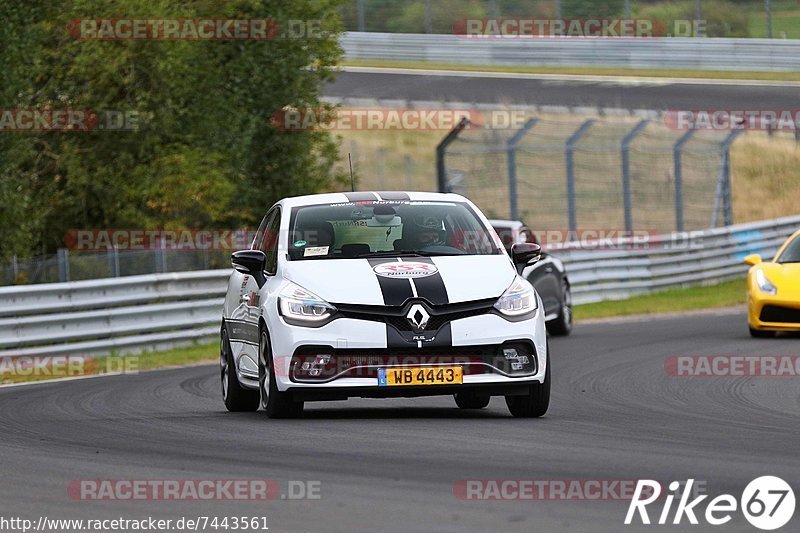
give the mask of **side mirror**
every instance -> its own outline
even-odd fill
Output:
[[[758,254],[753,254],[746,256],[743,260],[744,263],[748,265],[753,266],[758,264],[762,262],[762,257]]]
[[[538,244],[528,243],[517,243],[512,246],[511,251],[511,257],[518,270],[521,270],[528,266],[533,264],[540,260],[541,256],[541,248]]]
[[[231,260],[233,268],[242,273],[247,274],[252,274],[263,273],[265,267],[266,259],[264,252],[257,250],[240,250],[232,253]]]

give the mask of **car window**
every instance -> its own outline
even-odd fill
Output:
[[[514,236],[512,227],[502,226],[494,226],[494,229],[498,235],[505,249],[509,251],[514,243]]]
[[[425,201],[386,201],[362,202],[305,206],[292,209],[289,254],[290,260],[322,258],[350,258],[399,253],[407,253],[425,255],[481,255],[502,253],[495,246],[493,237],[468,204],[457,202]]]
[[[520,230],[520,242],[536,244],[540,244],[537,238],[535,233],[527,227]]]
[[[260,250],[263,251],[266,257],[265,267],[265,271],[271,274],[275,274],[277,270],[278,244],[278,240],[280,227],[281,211],[277,207],[269,217],[262,239]]]
[[[800,236],[793,239],[787,246],[781,254],[777,260],[777,262],[782,264],[789,263],[796,263],[800,262]]]
[[[263,218],[256,232],[255,236],[251,245],[251,249],[256,250],[261,249],[264,233],[266,227],[273,212],[269,211]]]

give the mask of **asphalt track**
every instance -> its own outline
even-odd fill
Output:
[[[797,490],[800,485],[800,381],[796,378],[682,378],[665,374],[664,358],[677,354],[800,354],[798,337],[757,340],[748,337],[742,312],[579,325],[571,338],[551,340],[554,383],[551,409],[545,419],[511,419],[501,398],[495,398],[487,409],[477,412],[458,411],[450,397],[406,400],[364,400],[308,405],[304,420],[269,420],[261,413],[236,414],[223,411],[216,367],[208,366],[0,389],[0,517],[63,518],[177,518],[181,516],[266,516],[270,531],[559,531],[713,530],[707,526],[623,527],[627,503],[618,501],[560,501],[542,502],[462,501],[453,496],[454,481],[465,479],[609,480],[613,479],[704,480],[708,494],[730,493],[738,497],[749,480],[767,474],[780,475]],[[67,483],[77,479],[231,479],[320,480],[322,499],[301,501],[276,500],[267,502],[79,501],[68,498]],[[715,531],[753,531],[739,513],[731,522]],[[785,531],[796,530],[800,518],[797,513]]]
[[[800,84],[767,82],[747,84],[738,82],[692,81],[621,78],[538,76],[503,74],[498,77],[469,73],[460,74],[428,72],[413,73],[401,70],[394,72],[384,69],[347,71],[339,73],[333,82],[324,87],[324,96],[340,98],[365,98],[476,103],[611,108],[617,109],[678,110],[718,109],[729,110],[793,110],[800,107]]]

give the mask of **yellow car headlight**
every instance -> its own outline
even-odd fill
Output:
[[[766,294],[771,295],[777,295],[777,288],[766,276],[763,270],[759,269],[755,273],[756,282],[760,290]]]

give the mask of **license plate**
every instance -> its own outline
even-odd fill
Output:
[[[378,371],[378,386],[404,386],[427,385],[438,385],[461,384],[463,381],[463,372],[462,367],[421,367],[417,368],[406,368],[388,369],[380,368]]]

